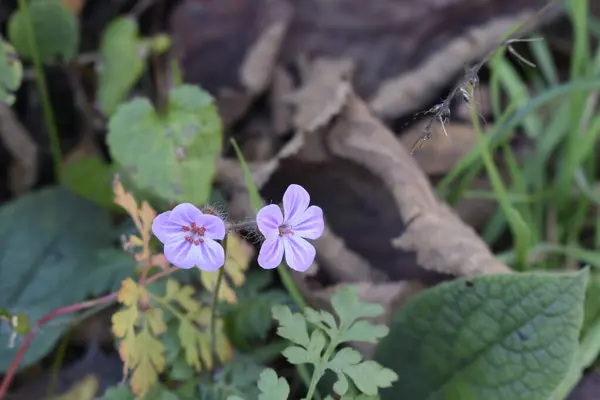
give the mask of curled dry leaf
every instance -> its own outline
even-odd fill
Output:
[[[418,265],[426,269],[453,275],[466,276],[495,273],[507,273],[511,270],[495,258],[487,247],[472,229],[464,224],[448,207],[437,199],[426,177],[407,151],[384,125],[374,117],[367,105],[356,96],[351,96],[344,111],[328,133],[327,140],[328,146],[335,155],[362,166],[381,179],[383,184],[392,196],[402,220],[406,225],[406,229],[392,241],[394,247],[402,251],[415,253]]]
[[[282,58],[284,63],[290,64],[294,62],[298,54],[306,54],[309,58],[328,57],[334,58],[349,57],[356,62],[356,73],[353,82],[359,96],[370,99],[370,104],[381,116],[394,117],[417,110],[434,99],[453,77],[461,73],[464,66],[487,53],[511,27],[531,16],[534,12],[546,4],[547,0],[491,0],[475,2],[468,0],[443,1],[435,0],[381,0],[368,2],[357,0],[327,1],[318,0],[294,1],[296,7],[294,19],[283,47]]]
[[[304,67],[305,71],[303,79],[306,83],[289,98],[295,106],[294,121],[294,127],[298,130],[306,132],[312,132],[325,125],[341,110],[351,90],[350,81],[354,66],[353,61],[346,59],[333,59],[321,58],[316,60],[309,66]]]
[[[278,55],[292,15],[292,9],[286,0],[222,0],[218,1],[184,0],[172,14],[171,19],[175,49],[179,57],[185,81],[201,85],[215,96],[226,127],[244,114],[254,97],[265,90],[273,73]]]

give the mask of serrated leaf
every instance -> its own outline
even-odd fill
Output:
[[[131,278],[127,278],[122,282],[121,287],[118,293],[117,298],[118,301],[126,306],[131,306],[136,305],[140,298],[144,290]]]
[[[272,310],[273,318],[279,321],[279,326],[276,333],[281,337],[289,340],[306,348],[310,342],[305,317],[298,313],[292,313],[288,306],[273,306]]]
[[[321,310],[317,311],[307,306],[304,311],[307,321],[316,325],[324,324],[324,328],[331,332],[332,331],[337,330],[337,324],[334,317],[331,313]]]
[[[142,330],[136,335],[135,344],[136,364],[131,366],[133,370],[131,377],[131,387],[134,393],[141,396],[148,392],[158,381],[158,374],[163,372],[165,368],[164,346],[162,342],[156,338],[149,328],[149,324],[146,324]]]
[[[308,358],[310,363],[317,364],[321,359],[321,354],[324,349],[326,344],[326,340],[323,332],[319,330],[314,330],[311,334],[310,341],[307,347]]]
[[[138,323],[139,319],[139,312],[137,307],[126,307],[121,310],[114,313],[111,318],[112,324],[112,330],[114,335],[118,338],[123,338],[129,335],[135,335],[135,327]]]
[[[370,318],[377,317],[383,314],[384,310],[381,305],[373,303],[365,303],[360,300],[357,290],[355,286],[347,286],[340,289],[332,296],[331,301],[332,306],[340,321],[340,329],[347,329],[355,320],[362,318]]]
[[[389,388],[398,379],[398,375],[390,369],[382,367],[381,365],[374,361],[369,360],[353,365],[348,365],[343,368],[343,372],[350,378],[358,389],[364,394],[372,396],[377,395],[379,388]]]
[[[210,347],[210,340],[208,332],[204,333],[199,331],[189,320],[181,320],[178,332],[180,341],[185,353],[185,358],[188,365],[192,366],[198,371],[202,371],[202,364],[203,362],[208,370],[212,369],[213,363],[212,355]]]
[[[310,359],[309,354],[305,348],[297,346],[289,346],[281,353],[287,360],[291,364],[296,364],[294,365],[300,364],[307,363],[311,362],[311,357]]]
[[[114,19],[103,32],[100,45],[100,53],[102,62],[99,72],[98,102],[103,113],[109,117],[113,115],[119,104],[123,102],[131,89],[141,76],[145,68],[145,57],[140,48],[141,40],[137,22],[134,18],[120,17]]]
[[[258,383],[258,387],[261,392],[259,396],[259,400],[287,400],[290,390],[288,383],[284,378],[279,378],[274,370],[270,369],[265,369],[260,375]]]
[[[144,315],[148,324],[154,335],[161,335],[166,331],[167,327],[164,321],[163,316],[163,310],[159,308],[153,308],[145,311]]]
[[[70,162],[63,168],[63,183],[80,196],[93,202],[98,205],[111,211],[120,210],[114,203],[113,199],[112,182],[114,172],[114,168],[103,161],[97,156],[93,156]]]
[[[469,399],[515,399],[540,400],[548,398],[567,372],[577,348],[583,313],[583,302],[587,278],[587,270],[569,274],[553,274],[527,273],[485,276],[470,278],[468,286],[464,278],[438,285],[413,297],[393,319],[390,325],[390,335],[381,341],[376,349],[375,360],[399,373],[399,380],[393,387],[380,392],[382,399],[412,398],[433,400],[454,398]]]
[[[21,84],[23,76],[23,68],[16,51],[12,45],[3,39],[0,34],[0,102],[3,102],[9,105],[12,105],[16,99],[15,94]]]
[[[233,284],[234,287],[240,287],[244,282],[247,269],[254,254],[254,248],[247,242],[239,236],[233,233],[229,233],[227,240],[227,258],[224,265],[224,270],[226,275]],[[226,280],[223,280],[219,293],[219,300],[234,304],[237,300],[236,293]],[[218,275],[218,271],[201,271],[201,280],[204,287],[211,292],[214,289]]]
[[[326,367],[337,373],[342,372],[345,366],[352,365],[362,362],[362,355],[357,351],[348,347],[346,347],[339,350],[327,363]]]
[[[337,373],[337,381],[334,383],[333,388],[334,392],[339,395],[343,396],[347,392],[349,388],[349,384],[348,380],[344,374],[343,373],[339,373],[338,375]]]
[[[383,367],[377,363],[372,361],[362,361],[362,355],[356,350],[349,348],[341,348],[326,365],[326,368],[331,370],[338,375],[338,380],[343,380],[342,374],[347,375],[361,392],[368,395],[376,395],[378,392],[378,388],[383,388],[390,387],[392,383],[398,378],[395,372]],[[347,389],[347,385],[342,382],[342,386]],[[343,395],[344,393],[335,392]]]
[[[382,338],[386,336],[389,332],[388,326],[382,325],[375,325],[367,321],[361,320],[353,323],[348,329],[344,331],[340,337],[340,342],[359,341],[371,343],[377,343]]]
[[[221,120],[210,95],[196,86],[184,85],[171,90],[165,114],[158,115],[150,102],[146,99],[136,99],[122,105],[112,117],[109,123],[107,141],[112,158],[119,164],[124,176],[138,190],[145,191],[165,202],[203,204],[209,199],[216,162],[222,147],[222,129]]]
[[[118,289],[118,279],[113,279],[115,275],[123,276],[121,271],[115,272],[111,259],[100,257],[105,251],[115,250],[114,243],[115,239],[109,213],[65,189],[54,187],[30,193],[2,206],[0,210],[0,242],[2,246],[0,253],[0,305],[12,314],[24,314],[34,324],[43,316],[61,307],[87,300],[91,294],[101,292],[106,293]],[[35,336],[20,365],[24,367],[38,360],[50,350],[76,314],[69,314],[54,319],[42,329],[41,333]],[[14,357],[18,347],[0,346],[0,372],[5,371]],[[133,272],[133,262],[121,264],[130,276]],[[89,280],[92,275],[98,280],[93,282]]]
[[[79,42],[79,30],[77,18],[58,0],[39,0],[28,4],[28,13],[35,32],[34,38],[39,56],[42,62],[49,63],[57,59],[68,61],[72,60],[77,53]],[[18,10],[11,15],[8,25],[8,37],[21,57],[28,60],[32,59],[33,50],[30,45],[29,22],[22,11]]]
[[[176,301],[183,308],[190,313],[195,313],[201,310],[202,306],[199,301],[194,298],[195,293],[194,288],[188,285],[181,285],[174,279],[168,279],[166,286],[166,299],[170,301]]]

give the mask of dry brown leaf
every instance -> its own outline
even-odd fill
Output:
[[[384,125],[374,117],[367,105],[356,96],[351,96],[344,110],[328,134],[328,144],[333,153],[338,156],[363,166],[380,178],[393,197],[398,211],[407,229],[391,242],[399,250],[416,253],[417,264],[426,269],[443,273],[461,276],[510,272],[509,268],[497,260],[473,229],[467,226],[444,204],[437,199],[426,177],[407,151]]]
[[[292,8],[286,0],[223,0],[217,1],[183,0],[171,15],[170,23],[176,52],[179,58],[185,81],[200,85],[214,95],[225,126],[229,126],[244,114],[256,96],[266,90],[273,73],[281,45],[292,16]]]
[[[289,98],[295,106],[294,119],[294,125],[296,129],[305,132],[313,132],[327,124],[341,109],[345,103],[351,88],[350,81],[354,66],[353,61],[346,59],[328,59],[324,58],[315,60],[310,66],[305,66],[306,71],[303,79],[306,83]]]
[[[440,123],[434,123],[431,130],[432,134],[432,139],[428,141],[426,145],[413,153],[413,156],[425,174],[430,176],[435,175],[442,175],[448,173],[457,163],[461,158],[472,150],[477,144],[477,138],[474,130],[471,124],[450,122],[445,124],[445,130],[448,136],[445,135],[444,129]],[[401,133],[400,137],[400,141],[406,149],[410,150],[414,144],[422,135],[426,121],[418,123],[407,131]]]
[[[312,58],[327,57],[333,58],[350,57],[357,64],[353,83],[358,95],[370,100],[370,104],[383,115],[393,117],[417,111],[436,98],[441,90],[471,62],[488,51],[508,29],[546,4],[547,0],[488,0],[484,1],[458,0],[449,1],[431,0],[382,0],[374,1],[346,0],[336,1],[307,0],[295,2],[296,10],[286,41],[282,47],[282,61],[287,65],[294,63],[298,54],[306,54]]]
[[[13,158],[9,168],[9,181],[8,186],[13,195],[17,196],[29,190],[36,182],[38,171],[38,156],[39,150],[38,146],[30,136],[26,129],[14,114],[13,110],[7,105],[0,102],[0,139]]]
[[[293,80],[289,73],[282,67],[276,67],[273,78],[273,82],[271,88],[270,101],[271,117],[274,131],[278,135],[282,135],[292,129],[292,114],[291,105],[287,101],[294,90],[294,85]]]

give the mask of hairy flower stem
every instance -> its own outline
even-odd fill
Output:
[[[218,270],[217,280],[214,287],[211,308],[210,338],[210,345],[211,351],[215,365],[216,365],[218,359],[218,355],[216,341],[216,324],[217,308],[219,300],[219,292],[224,278],[225,264]],[[228,239],[227,234],[222,242],[225,255],[225,260],[227,260],[227,247]]]
[[[0,387],[0,400],[4,399],[16,372],[25,354],[38,331],[50,321],[60,316],[92,308],[115,300],[118,296],[118,292],[114,292],[98,299],[82,302],[66,306],[55,310],[42,317],[37,323],[34,328],[29,331],[26,336],[16,354],[11,364],[5,374]],[[168,268],[152,276],[147,280],[146,284],[152,283],[178,270],[178,268]]]
[[[25,28],[28,39],[28,44],[31,50],[31,55],[36,73],[36,81],[41,100],[43,113],[46,126],[49,136],[54,168],[54,175],[57,182],[62,181],[62,158],[58,131],[48,91],[45,75],[40,57],[35,35],[35,28],[31,18],[26,0],[19,0],[18,3],[20,12],[22,13],[25,21]]]

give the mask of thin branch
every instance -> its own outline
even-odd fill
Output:
[[[34,328],[29,331],[17,352],[2,381],[0,388],[0,400],[4,399],[8,391],[10,385],[25,354],[38,331],[50,321],[60,316],[69,314],[91,308],[114,301],[118,295],[117,291],[97,299],[82,302],[66,306],[55,310],[42,317],[36,324]],[[175,266],[164,270],[154,275],[147,279],[146,285],[154,282],[178,270]]]

